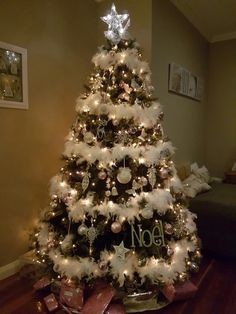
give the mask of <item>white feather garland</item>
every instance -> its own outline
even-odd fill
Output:
[[[126,103],[122,103],[118,105],[112,103],[108,97],[104,99],[103,95],[99,92],[91,94],[86,98],[78,98],[76,104],[76,112],[87,112],[92,115],[93,113],[94,115],[107,114],[110,119],[119,121],[122,119],[131,120],[129,119],[134,119],[134,122],[143,126],[147,128],[151,128],[158,122],[159,116],[162,111],[161,105],[157,102],[153,101],[150,107],[146,107],[142,108],[141,106],[137,104],[131,105]]]
[[[105,201],[101,204],[93,205],[93,194],[87,195],[86,199],[80,199],[67,208],[69,212],[69,217],[75,222],[84,221],[87,213],[94,218],[98,215],[102,215],[106,217],[116,216],[121,219],[125,219],[129,222],[133,222],[135,218],[140,219],[140,215],[142,215],[142,210],[140,210],[139,202],[144,199],[147,203],[149,207],[152,212],[156,211],[160,214],[164,214],[170,207],[174,200],[170,192],[165,190],[159,189],[155,189],[150,192],[142,192],[138,195],[129,198],[129,199],[125,204],[121,204],[115,203],[111,201]],[[143,216],[145,217],[145,213]]]
[[[94,146],[90,146],[83,142],[74,143],[68,140],[65,144],[65,148],[63,154],[64,156],[69,158],[73,156],[78,158],[77,162],[81,164],[84,160],[91,164],[98,161],[102,162],[103,166],[108,166],[111,162],[115,163],[123,159],[127,156],[133,159],[136,159],[140,157],[144,158],[144,163],[148,166],[158,164],[161,157],[162,152],[168,150],[169,157],[173,155],[175,150],[171,142],[163,142],[165,143],[158,142],[156,146],[152,145],[139,146],[135,147],[132,145],[128,146],[124,146],[121,144],[116,144],[111,148],[102,148],[97,142]]]

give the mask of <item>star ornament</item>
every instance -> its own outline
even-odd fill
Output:
[[[110,12],[105,16],[100,18],[108,25],[108,30],[104,32],[106,38],[110,40],[115,44],[119,43],[121,39],[123,39],[127,37],[127,28],[129,27],[130,23],[129,14],[117,14],[116,8],[114,4],[113,3]]]
[[[124,242],[122,241],[119,246],[115,246],[114,244],[115,253],[116,257],[124,261],[125,259],[126,252],[127,254],[130,250],[124,247]]]

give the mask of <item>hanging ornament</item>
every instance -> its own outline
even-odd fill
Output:
[[[142,186],[146,186],[148,183],[148,181],[146,177],[142,176],[140,181],[141,181]]]
[[[102,140],[105,136],[105,126],[106,126],[108,122],[105,120],[100,120],[98,124],[97,131],[97,138],[98,140]]]
[[[168,169],[163,167],[163,168],[160,169],[160,176],[163,180],[164,179],[168,178],[169,174],[169,173]]]
[[[129,142],[129,136],[128,131],[124,130],[120,130],[116,135],[116,139],[115,137],[116,142],[126,144]]]
[[[124,88],[125,93],[130,94],[132,91],[133,90],[132,87],[131,87],[123,81],[121,81],[119,85],[123,90]]]
[[[120,167],[118,171],[117,180],[122,184],[126,184],[130,181],[132,177],[131,173],[131,169],[127,167]]]
[[[88,172],[86,172],[83,178],[82,183],[82,188],[83,192],[87,189],[89,185],[89,180],[90,182],[89,178],[91,177],[91,174]]]
[[[88,228],[87,233],[87,237],[89,241],[90,245],[90,247],[91,247],[94,241],[98,235],[98,233],[97,229],[92,226]]]
[[[115,233],[119,233],[121,231],[122,227],[120,223],[121,222],[116,221],[112,223],[111,228],[112,232]]]
[[[112,187],[111,194],[113,196],[117,196],[118,195],[117,188],[116,187]]]
[[[106,172],[103,170],[98,173],[98,178],[101,180],[105,180],[107,176]]]
[[[108,189],[105,193],[105,194],[108,198],[111,194],[111,191],[109,190]]]
[[[81,224],[78,228],[77,230],[78,234],[82,235],[86,235],[88,230],[88,228],[85,224]]]
[[[94,135],[90,132],[85,132],[83,136],[85,143],[88,143],[89,144],[93,142],[94,140]]]
[[[171,235],[173,232],[173,228],[171,224],[167,223],[165,223],[164,226],[164,230],[166,234]]]
[[[128,93],[125,92],[121,94],[117,97],[120,99],[124,99],[123,100],[129,101],[130,97]]]
[[[148,180],[150,184],[152,186],[152,190],[154,188],[156,181],[156,170],[152,165],[152,167],[148,169]]]
[[[119,257],[119,259],[124,261],[125,259],[126,252],[127,254],[130,250],[124,247],[124,242],[122,241],[119,246],[115,246],[115,245],[113,246],[115,250],[115,254],[118,259]]]

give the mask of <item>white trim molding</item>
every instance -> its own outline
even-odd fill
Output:
[[[236,31],[228,33],[226,33],[218,35],[214,35],[211,39],[210,42],[212,43],[216,42],[229,40],[234,39],[236,38]]]

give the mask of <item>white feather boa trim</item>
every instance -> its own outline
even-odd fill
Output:
[[[145,107],[143,108],[138,104],[131,105],[127,103],[113,104],[107,97],[105,101],[100,92],[89,95],[86,99],[79,97],[76,102],[76,112],[87,112],[92,115],[92,114],[97,115],[101,115],[103,114],[108,115],[109,119],[120,121],[122,119],[131,120],[129,119],[134,119],[134,122],[143,126],[147,128],[151,128],[158,122],[159,116],[162,111],[161,105],[157,102],[153,101],[150,107]]]
[[[161,153],[168,150],[170,156],[174,154],[175,150],[171,142],[160,142],[160,140],[156,146],[153,145],[137,146],[136,147],[132,145],[128,146],[123,146],[123,144],[116,144],[111,148],[102,148],[98,143],[93,146],[88,146],[85,142],[81,142],[77,143],[72,141],[67,141],[65,144],[65,148],[63,154],[64,156],[69,158],[73,156],[78,158],[77,162],[78,164],[86,161],[91,164],[97,161],[101,162],[103,167],[108,166],[111,162],[115,163],[122,160],[127,156],[133,159],[137,159],[143,157],[145,165],[149,166],[158,164],[161,157]]]

